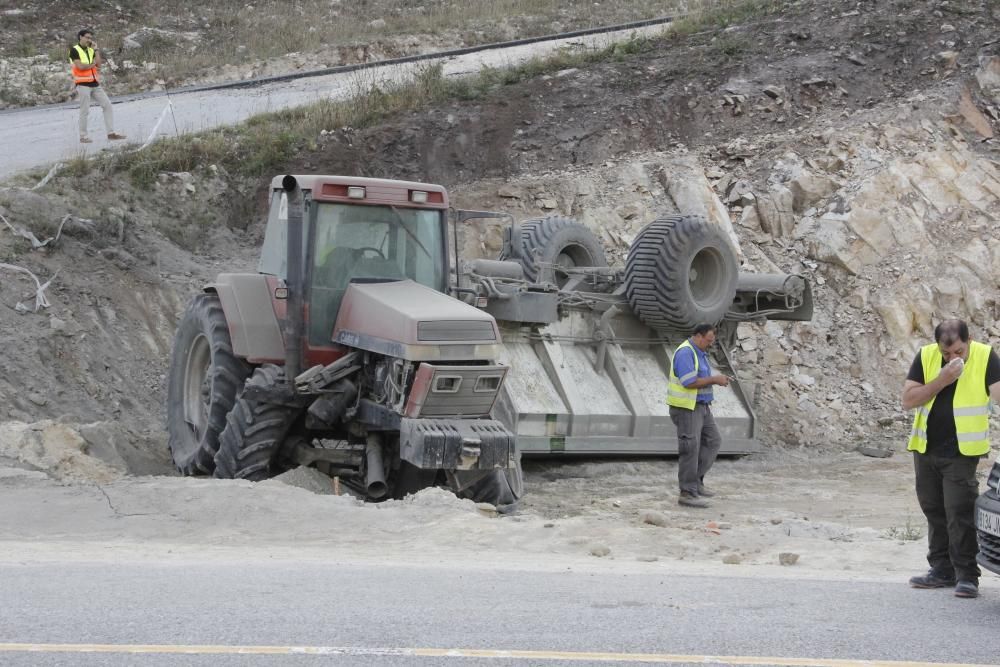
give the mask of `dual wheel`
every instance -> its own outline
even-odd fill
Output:
[[[739,263],[731,245],[722,229],[699,216],[671,216],[655,220],[640,231],[631,245],[625,264],[624,287],[631,311],[646,324],[657,331],[687,331],[702,323],[717,324],[725,316],[735,297]],[[520,226],[520,246],[517,260],[522,266],[526,279],[532,282],[549,282],[561,287],[567,282],[568,274],[560,269],[609,266],[599,239],[588,227],[572,219],[560,216],[551,216],[522,222]]]

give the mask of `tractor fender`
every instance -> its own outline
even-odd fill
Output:
[[[274,288],[278,286],[278,279],[264,274],[225,274],[219,274],[215,282],[206,286],[204,291],[216,293],[220,300],[233,344],[234,355],[254,364],[269,363],[284,363],[284,343],[276,306],[278,302],[273,298]],[[284,309],[285,301],[280,301],[280,311]]]

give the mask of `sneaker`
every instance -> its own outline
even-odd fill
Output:
[[[115,132],[110,132],[107,136],[109,140],[122,140],[126,139],[126,136]]]
[[[80,137],[80,143],[86,144],[91,143],[92,143],[92,139],[91,139],[87,137]]]
[[[695,495],[685,492],[681,492],[678,499],[678,504],[684,506],[702,508],[706,508],[710,506],[708,501]]]
[[[959,581],[955,587],[954,593],[956,597],[965,598],[974,598],[978,597],[978,586],[977,582],[969,580],[962,580],[964,581]]]
[[[927,574],[918,576],[911,577],[909,581],[909,585],[914,588],[926,589],[951,587],[957,585],[954,576],[948,577],[944,577],[938,574],[934,570],[930,570]]]
[[[703,485],[699,485],[698,495],[704,497],[713,497],[716,495],[715,492],[708,488],[702,484]]]

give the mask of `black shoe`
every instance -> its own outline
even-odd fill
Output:
[[[978,583],[970,580],[962,580],[964,581],[959,581],[955,587],[955,591],[954,593],[956,597],[965,598],[974,598],[978,597]]]
[[[951,587],[956,585],[956,581],[954,576],[948,577],[944,577],[937,574],[934,570],[930,570],[927,574],[918,576],[911,577],[909,581],[909,585],[914,588],[926,589]]]
[[[695,495],[685,492],[681,492],[678,499],[678,504],[684,506],[702,508],[706,508],[710,506],[710,503],[706,500]]]
[[[713,497],[716,495],[714,491],[706,487],[702,484],[703,485],[699,485],[698,495],[704,497]]]

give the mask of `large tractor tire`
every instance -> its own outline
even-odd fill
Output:
[[[521,256],[519,260],[524,270],[525,278],[532,282],[552,282],[560,286],[566,282],[566,278],[544,265],[553,264],[567,268],[586,267],[606,267],[608,264],[604,249],[600,241],[592,231],[584,225],[570,218],[559,216],[550,216],[544,218],[528,220],[520,223],[521,237]]]
[[[245,479],[253,481],[263,481],[285,470],[278,468],[278,455],[289,433],[290,428],[300,414],[299,408],[254,400],[242,393],[227,418],[227,424],[221,435],[219,448],[215,458],[214,477],[224,479]],[[284,369],[278,366],[267,364],[256,369],[246,384],[247,387],[272,388],[284,382]]]
[[[654,329],[664,331],[677,330],[688,331],[700,323],[717,324],[731,307],[735,297],[738,274],[738,259],[723,230],[699,216],[672,216],[652,222],[640,232],[630,248],[625,267],[625,290],[631,309],[646,324]]]
[[[193,299],[181,319],[175,337],[170,363],[167,404],[168,445],[174,462],[179,471],[187,475],[210,474],[214,471],[214,458],[219,446],[219,437],[226,424],[226,417],[251,370],[250,366],[234,355],[228,327],[218,296],[212,294],[200,294]]]

